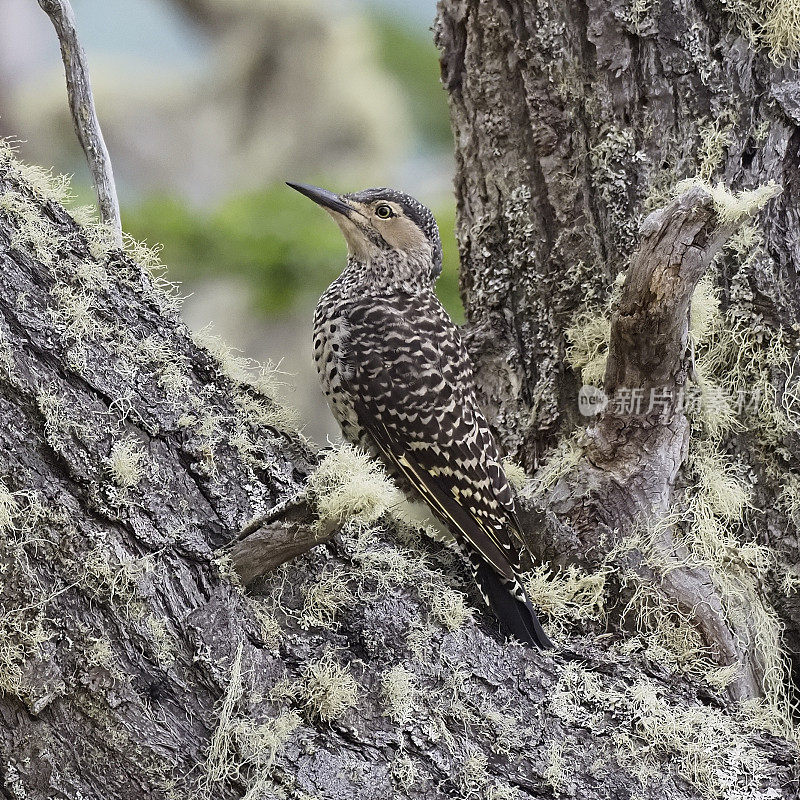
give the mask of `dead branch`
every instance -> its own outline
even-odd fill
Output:
[[[113,230],[117,247],[122,247],[122,231],[119,207],[110,157],[106,147],[96,112],[85,53],[79,41],[76,28],[74,13],[69,0],[39,0],[39,5],[49,17],[57,33],[64,65],[69,102],[76,133],[85,154],[97,195],[101,217]]]
[[[247,586],[260,577],[268,574],[284,563],[301,555],[317,545],[322,544],[330,537],[330,532],[321,533],[316,526],[298,521],[279,521],[269,523],[233,546],[230,553],[232,564],[243,584]]]
[[[586,429],[583,457],[573,471],[561,478],[548,498],[548,510],[554,512],[569,533],[559,543],[590,568],[600,564],[620,538],[646,526],[651,539],[647,555],[633,553],[624,565],[652,584],[684,615],[692,619],[722,665],[740,664],[741,672],[728,689],[735,699],[759,696],[761,683],[754,647],[755,637],[747,624],[730,622],[710,574],[706,568],[687,566],[685,552],[676,544],[671,527],[664,521],[672,501],[673,485],[688,448],[689,424],[681,401],[691,368],[689,341],[689,308],[694,289],[719,249],[746,217],[721,223],[713,198],[705,188],[695,185],[667,206],[651,214],[643,223],[640,246],[630,265],[620,300],[612,319],[609,353],[604,383],[608,404],[595,423]],[[604,529],[608,535],[598,538],[597,530]]]
[[[267,514],[254,520],[242,529],[238,537],[230,543],[229,550],[232,563],[243,584],[247,586],[260,577],[268,574],[284,563],[327,541],[337,527],[332,522],[321,526],[317,523],[315,510],[304,491],[278,505]]]

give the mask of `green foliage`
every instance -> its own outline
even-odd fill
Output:
[[[306,294],[318,296],[343,268],[346,256],[346,246],[339,230],[326,215],[313,207],[308,200],[279,183],[264,189],[232,197],[210,211],[193,208],[174,195],[153,196],[124,211],[125,228],[136,238],[163,245],[162,259],[168,266],[170,279],[191,282],[199,279],[230,275],[245,279],[251,285],[254,309],[268,315],[288,310]],[[453,204],[437,212],[444,245],[444,271],[437,287],[442,301],[457,321],[464,319],[458,294],[458,255],[454,237],[455,211]]]

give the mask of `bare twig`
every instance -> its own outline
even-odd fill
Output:
[[[49,17],[55,28],[59,41],[64,65],[69,102],[76,133],[86,156],[96,191],[102,220],[113,228],[117,247],[122,247],[122,229],[118,202],[111,163],[96,113],[85,54],[78,39],[74,14],[69,0],[38,0],[40,6]]]

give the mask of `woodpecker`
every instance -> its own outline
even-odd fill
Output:
[[[347,266],[322,296],[315,310],[313,337],[314,356],[323,392],[345,438],[381,460],[407,494],[424,501],[452,534],[469,562],[480,592],[506,630],[524,645],[552,648],[520,579],[520,558],[523,542],[515,507],[514,496],[503,469],[497,444],[476,399],[472,369],[458,329],[436,297],[433,286],[442,269],[442,250],[438,228],[431,212],[418,201],[394,189],[379,188],[341,195],[310,185],[287,183],[327,211],[340,227],[348,246]]]

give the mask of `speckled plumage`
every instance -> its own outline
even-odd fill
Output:
[[[429,246],[414,252],[403,252],[376,244],[368,261],[351,255],[344,271],[321,297],[314,316],[314,356],[324,394],[347,440],[360,445],[382,460],[404,489],[421,497],[447,526],[471,562],[479,587],[498,615],[497,585],[516,599],[504,598],[500,605],[514,603],[534,618],[517,637],[540,646],[549,645],[518,578],[521,539],[512,492],[503,470],[496,442],[476,399],[472,369],[458,330],[432,289],[441,269],[441,248],[437,226],[430,212],[415,200],[392,190],[378,189],[341,197],[363,204],[373,198],[391,198],[422,231]],[[514,621],[505,620],[514,633]]]

